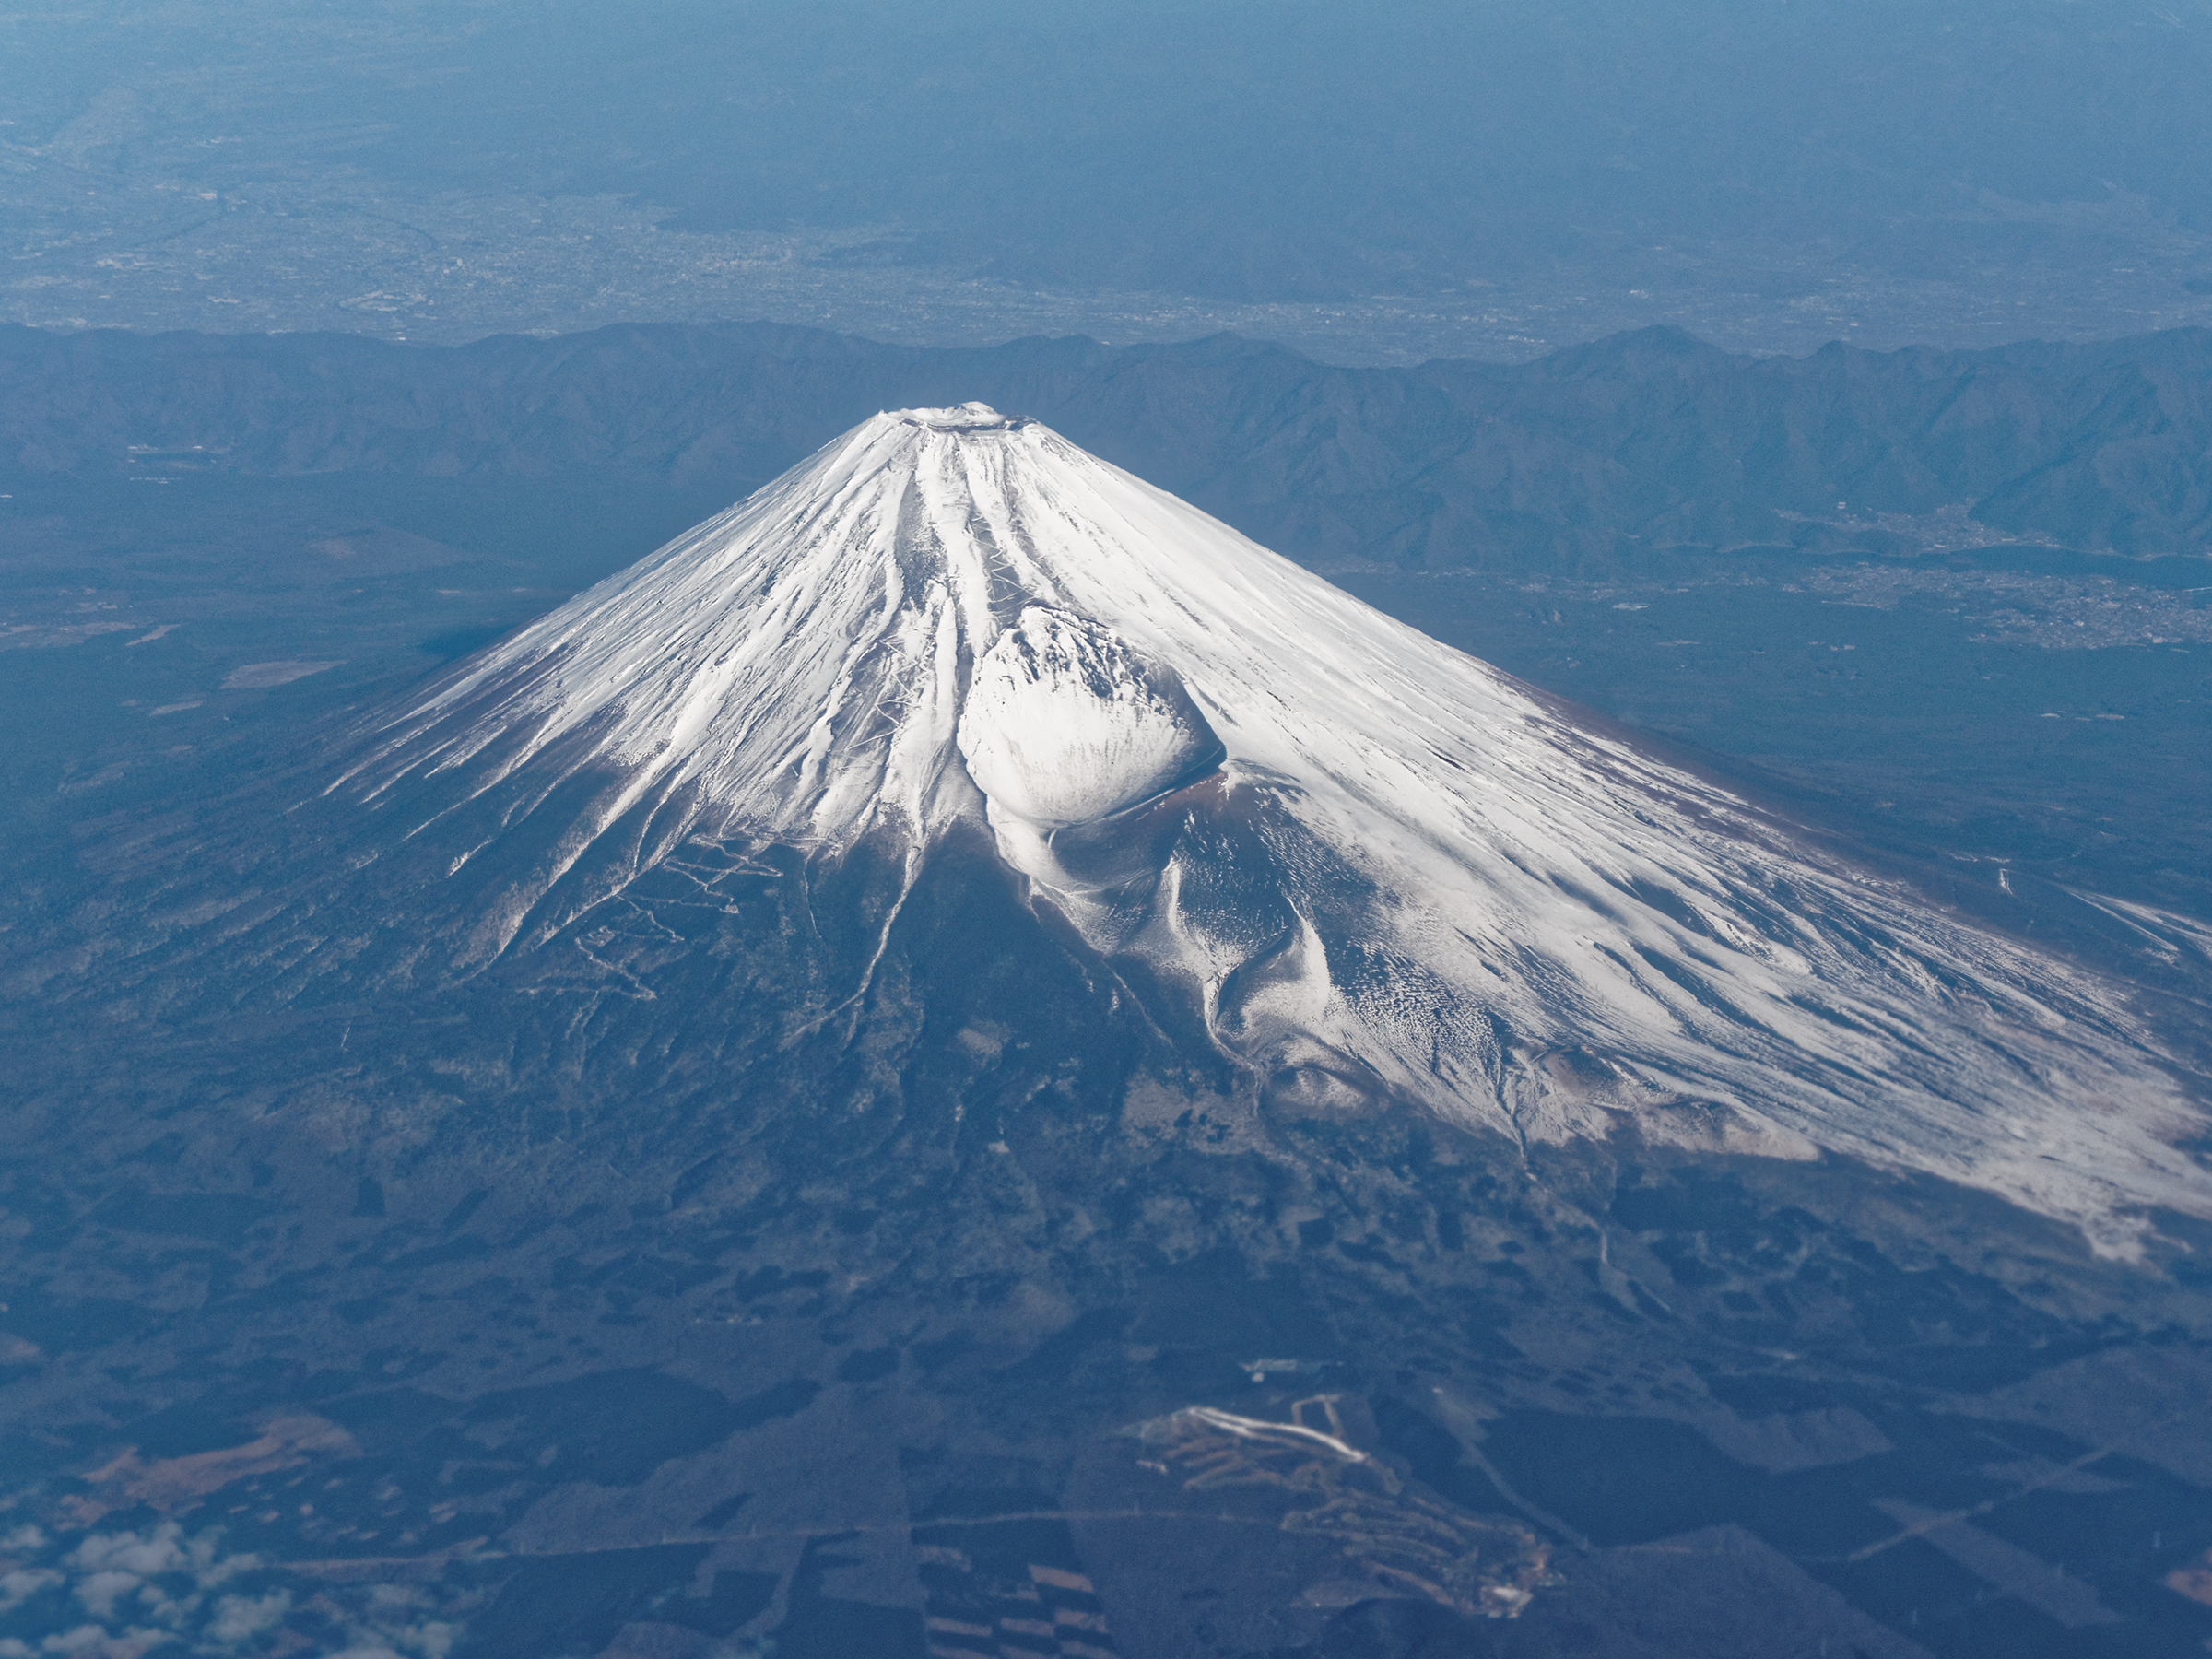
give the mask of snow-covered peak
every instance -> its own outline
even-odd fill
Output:
[[[865,841],[917,863],[942,836],[971,826],[1100,953],[1186,1001],[1209,1041],[1240,1061],[1264,1100],[1320,1112],[1409,1100],[1527,1138],[1601,1132],[1628,1118],[1656,1137],[1799,1158],[1827,1148],[1969,1181],[2085,1224],[2107,1249],[2128,1249],[2124,1207],[2153,1202],[2212,1213],[2212,1182],[2173,1144],[2201,1125],[2111,989],[1815,856],[1739,799],[1574,722],[1512,678],[1406,627],[1038,424],[971,404],[879,414],[743,502],[472,659],[384,734],[350,784],[372,798],[402,799],[408,779],[462,781],[470,799],[504,790],[510,827],[553,797],[590,804],[488,922],[488,949],[549,937],[606,892],[561,883],[596,838],[627,824],[645,862],[688,834],[787,843],[836,858]]]

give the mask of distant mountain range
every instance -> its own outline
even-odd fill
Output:
[[[712,500],[740,496],[877,408],[980,400],[1033,416],[1311,566],[1529,569],[1594,578],[1762,547],[1894,554],[2009,545],[2140,558],[2212,553],[2212,330],[2188,329],[2100,344],[1877,353],[1834,344],[1806,359],[1736,357],[1670,328],[1639,330],[1516,366],[1441,360],[1406,370],[1324,367],[1280,347],[1225,335],[1182,345],[1112,347],[1086,338],[1028,339],[975,350],[907,347],[774,324],[622,326],[547,340],[502,336],[452,349],[390,345],[351,336],[0,333],[0,477],[165,475],[208,468],[276,476],[354,470],[432,476],[590,476],[660,481]]]

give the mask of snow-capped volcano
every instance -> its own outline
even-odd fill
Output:
[[[547,939],[690,837],[788,844],[830,860],[867,845],[914,868],[948,834],[986,833],[1047,920],[1064,921],[1164,1024],[1234,1058],[1257,1099],[1312,1112],[1411,1103],[1528,1139],[1604,1132],[1628,1114],[1652,1137],[1796,1158],[1829,1150],[1976,1184],[2082,1224],[2100,1249],[2127,1251],[2140,1206],[2212,1211],[2212,1179],[2175,1146],[2202,1124],[2113,989],[1811,851],[1745,801],[1574,721],[1508,676],[1421,635],[1036,423],[972,405],[877,415],[751,498],[471,660],[378,737],[341,787],[419,818],[495,805],[496,840],[535,814],[568,813],[526,877],[506,885],[476,935],[479,958]]]

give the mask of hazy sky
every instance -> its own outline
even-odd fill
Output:
[[[1306,0],[947,0],[947,4],[813,3],[199,5],[25,9],[0,20],[0,221],[24,321],[101,237],[110,290],[207,233],[184,228],[213,200],[294,251],[259,258],[266,284],[298,283],[348,213],[445,212],[474,200],[484,226],[515,205],[593,202],[630,216],[600,228],[637,266],[594,306],[580,276],[563,303],[597,316],[688,303],[730,298],[707,274],[781,236],[826,294],[976,280],[1040,294],[1184,296],[1205,306],[1362,306],[1390,297],[1508,306],[1702,304],[1706,330],[1872,327],[1980,339],[2015,320],[2061,333],[2113,333],[2212,312],[2212,5],[1889,0],[1316,5]],[[399,302],[441,277],[392,277]],[[517,294],[511,326],[544,325]]]

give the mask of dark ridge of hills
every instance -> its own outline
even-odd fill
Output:
[[[1605,575],[1750,547],[1908,554],[2014,543],[2139,558],[2212,551],[2212,331],[2193,328],[2094,345],[2021,344],[1990,350],[1871,352],[1836,343],[1806,359],[1737,357],[1665,327],[1615,336],[1517,366],[1440,359],[1413,369],[1333,368],[1237,336],[1117,349],[1080,336],[956,349],[896,347],[818,331],[754,323],[722,326],[627,325],[543,340],[502,335],[459,347],[399,347],[350,336],[0,333],[0,477],[147,475],[215,468],[269,477],[357,472],[445,477],[606,477],[734,500],[877,407],[982,400],[1039,416],[1082,443],[1306,562]]]

